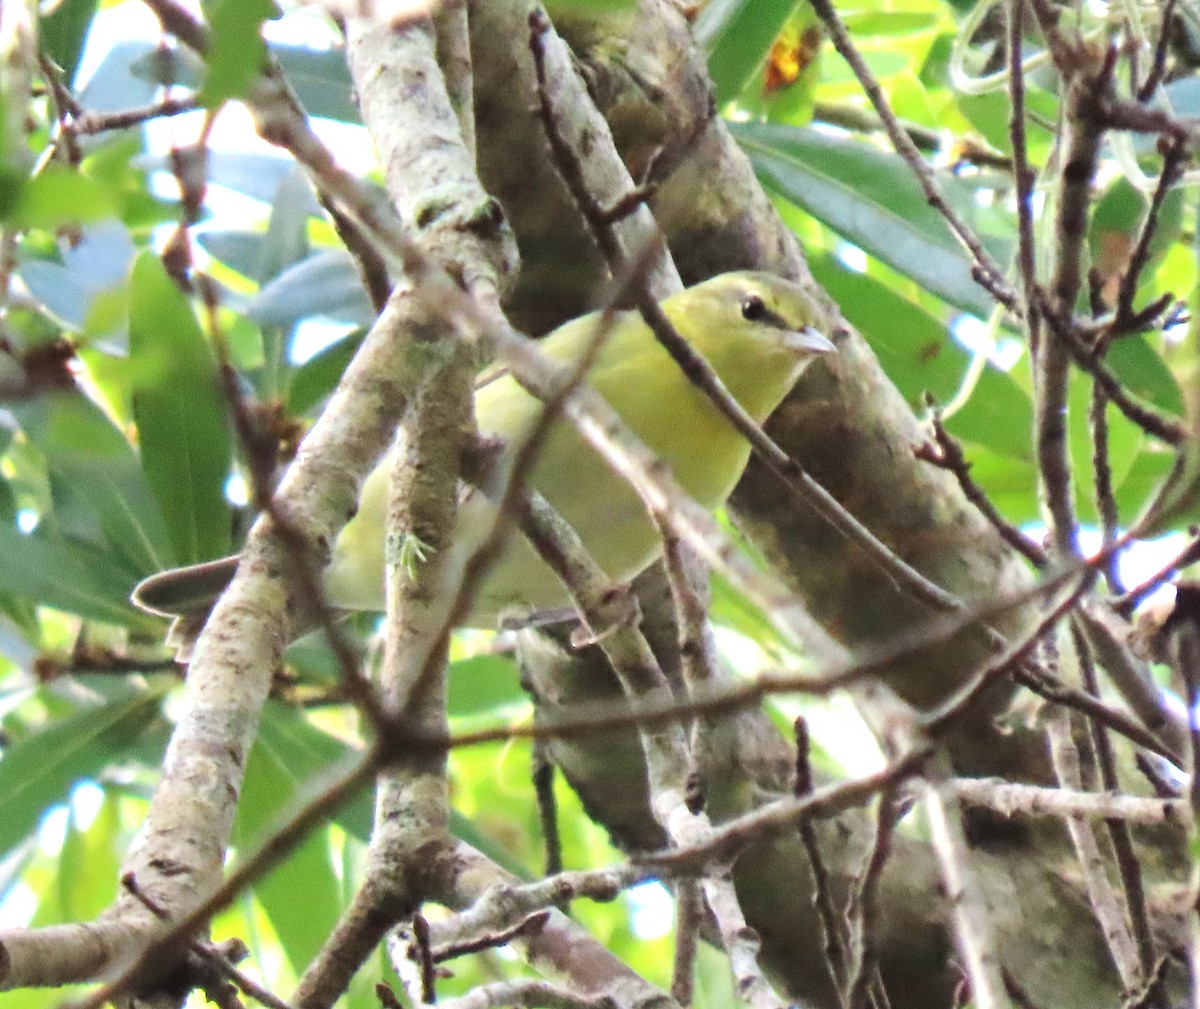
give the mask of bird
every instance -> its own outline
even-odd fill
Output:
[[[585,380],[669,468],[680,485],[700,504],[713,512],[724,503],[747,465],[751,446],[674,361],[636,310],[609,314],[591,313],[563,324],[538,342],[540,351],[559,365],[575,366],[588,354],[600,331],[603,341]],[[837,349],[828,336],[828,318],[816,299],[799,284],[764,272],[739,271],[719,275],[665,298],[660,305],[673,326],[711,366],[731,394],[755,421],[761,423],[774,411],[812,361]],[[663,541],[639,496],[588,444],[569,421],[559,416],[551,423],[538,457],[526,479],[576,531],[596,562],[617,584],[629,581],[660,556]],[[383,610],[384,604],[386,517],[391,462],[387,454],[365,480],[356,512],[337,538],[322,581],[326,602],[336,610]],[[482,582],[462,625],[494,628],[500,615],[517,608],[526,613],[562,611],[571,603],[565,587],[522,536],[511,536],[503,554]],[[135,588],[131,601],[151,613],[194,621],[206,613],[235,572],[236,556],[153,574]],[[544,406],[506,373],[476,389],[475,414],[480,437],[506,444],[517,442],[538,422]],[[460,497],[458,530],[479,529],[496,507],[481,492],[468,486]]]

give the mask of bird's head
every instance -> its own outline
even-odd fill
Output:
[[[812,296],[797,283],[763,272],[723,273],[664,302],[666,313],[711,365],[747,411],[761,421],[776,407],[811,361],[836,349],[828,336],[831,326],[826,314]]]

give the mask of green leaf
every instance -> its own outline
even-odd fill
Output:
[[[738,96],[760,68],[773,43],[797,5],[797,0],[710,0],[698,18],[695,27],[695,36],[700,46],[707,51],[710,75],[714,85],[718,106]]]
[[[451,716],[463,716],[490,713],[505,705],[528,703],[528,697],[520,686],[518,670],[511,660],[498,656],[481,655],[451,663],[449,670],[448,711]]]
[[[926,391],[944,405],[956,396],[972,357],[949,337],[945,324],[870,275],[848,271],[827,254],[810,258],[812,273],[840,305],[845,317],[861,331],[877,355],[884,370],[914,408],[919,408]],[[1002,456],[1022,460],[1030,459],[1033,412],[1030,398],[1010,375],[988,364],[965,404],[948,418],[947,427],[954,435],[985,446]]]
[[[63,69],[65,81],[69,84],[73,81],[83,46],[98,5],[98,0],[63,0],[47,14],[41,16],[38,23],[38,39],[46,56]]]
[[[288,267],[305,259],[310,251],[307,233],[308,220],[313,199],[313,190],[304,173],[297,168],[282,181],[275,195],[266,234],[259,251],[260,259],[254,278],[261,283],[272,280]]]
[[[65,494],[94,514],[107,541],[133,571],[148,575],[169,566],[171,550],[163,520],[145,477],[137,453],[111,421],[93,402],[80,393],[38,397],[12,407],[26,436],[43,455],[56,499]]]
[[[1111,346],[1105,359],[1127,390],[1163,411],[1182,417],[1185,410],[1182,393],[1174,376],[1161,357],[1140,334],[1119,339]]]
[[[279,11],[273,0],[218,0],[208,12],[211,35],[205,79],[198,96],[200,102],[207,108],[214,108],[227,99],[244,97],[265,66],[267,51],[261,32],[264,21],[279,17]]]
[[[121,830],[118,797],[106,790],[102,804],[94,820],[86,830],[80,828],[73,804],[67,832],[59,859],[59,869],[56,879],[60,909],[59,921],[88,921],[93,919],[115,899],[120,872],[118,846]]]
[[[143,470],[157,499],[174,548],[176,563],[185,564],[218,557],[229,552],[231,515],[223,492],[231,461],[229,434],[213,356],[186,297],[175,287],[156,256],[145,251],[134,265],[130,296],[130,343],[134,415],[138,426]]]
[[[917,282],[922,287],[984,319],[994,306],[990,296],[972,279],[971,261],[950,232],[942,216],[930,206],[906,164],[898,156],[882,152],[862,142],[829,137],[807,129],[777,124],[731,124],[735,137],[750,156],[760,180],[773,192],[786,198],[875,257]],[[970,206],[969,192],[956,179],[941,177],[939,181],[959,211]],[[1002,262],[1007,259],[1005,248],[992,252]]]
[[[628,11],[635,6],[635,0],[547,0],[545,6],[549,14],[555,18],[573,13],[577,13],[587,17],[593,17],[599,14],[604,15]]]
[[[359,347],[365,334],[360,329],[326,347],[293,371],[288,391],[288,411],[294,415],[302,415],[313,409],[331,393]]]
[[[238,811],[238,835],[255,837],[256,842],[297,801],[306,783],[326,772],[348,750],[328,746],[335,741],[312,729],[298,712],[270,703],[264,711],[261,731],[251,754]],[[293,968],[300,973],[328,938],[341,912],[341,891],[334,872],[327,827],[312,832],[295,851],[255,884],[255,894],[267,913]],[[296,901],[297,893],[304,893],[302,907]],[[361,809],[365,793],[354,803]]]
[[[94,180],[81,172],[52,162],[39,174],[23,182],[13,205],[4,199],[0,207],[9,223],[18,228],[44,228],[49,229],[89,222],[112,216],[115,212],[111,194]]]
[[[315,727],[296,709],[270,700],[264,708],[259,732],[250,760],[251,767],[265,767],[266,787],[260,782],[250,783],[258,775],[249,773],[234,828],[235,843],[244,848],[253,840],[261,840],[264,833],[303,797],[312,793],[314,784],[348,762],[354,752],[348,745]],[[369,838],[373,816],[371,795],[365,790],[334,814],[334,819],[351,834],[363,840]]]
[[[1189,440],[1178,455],[1167,452],[1143,451],[1136,457],[1116,491],[1117,503],[1123,517],[1134,517],[1145,522],[1144,536],[1148,538],[1158,534],[1184,529],[1200,519],[1200,454]]]
[[[942,21],[943,15],[934,10],[885,11],[881,10],[850,10],[843,15],[843,22],[852,36],[895,36],[906,37],[916,33],[935,29]]]
[[[0,820],[0,854],[6,854],[30,833],[48,808],[65,800],[72,785],[83,778],[98,779],[111,764],[124,758],[132,739],[138,735],[158,716],[160,702],[168,684],[164,678],[161,685],[150,687],[121,686],[110,690],[107,704],[86,706],[6,747],[0,766],[0,806],[6,813]]]
[[[260,280],[256,275],[259,268],[265,237],[264,233],[235,230],[214,230],[197,233],[196,238],[198,243],[209,255],[234,271],[251,280]]]
[[[1189,439],[1182,445],[1172,461],[1168,474],[1148,499],[1139,523],[1144,527],[1146,537],[1154,536],[1195,524],[1200,515],[1200,441]]]
[[[281,814],[314,793],[318,784],[338,768],[346,768],[355,751],[352,747],[315,727],[297,709],[269,700],[264,710],[251,762],[256,760],[255,752],[262,748],[271,764],[286,771],[286,775],[269,779],[267,788],[260,783],[251,786],[249,773],[234,828],[235,843],[245,848],[263,837],[272,824],[279,822]],[[470,820],[452,812],[451,827],[455,834],[473,845],[506,869],[524,877],[527,872],[504,848],[478,829]],[[373,801],[368,789],[364,789],[333,814],[333,820],[353,837],[365,842],[370,838],[373,821]]]
[[[1088,235],[1091,258],[1101,277],[1113,286],[1128,266],[1128,258],[1139,235],[1148,206],[1148,199],[1121,175],[1111,183],[1103,195],[1096,203],[1090,218]],[[1184,212],[1183,202],[1184,190],[1176,187],[1166,195],[1149,248],[1149,257],[1141,276],[1143,282],[1150,278],[1169,248],[1181,235]]]
[[[377,315],[351,258],[344,250],[319,250],[302,261],[289,266],[262,288],[246,307],[247,315],[262,325],[288,328],[309,317],[324,317],[356,324],[369,325]]]
[[[359,110],[353,98],[353,86],[346,63],[345,53],[339,49],[314,49],[298,46],[273,44],[268,47],[272,55],[276,58],[306,111],[312,116],[356,124],[361,122]]]
[[[149,627],[148,618],[134,609],[128,602],[129,594],[142,574],[118,563],[110,549],[40,528],[29,534],[22,533],[12,526],[0,526],[0,554],[5,560],[0,566],[0,591],[87,618],[130,626]]]

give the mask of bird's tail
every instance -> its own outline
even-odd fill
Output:
[[[183,662],[190,662],[192,647],[215,602],[231,581],[236,570],[239,558],[235,555],[193,565],[167,570],[146,578],[135,587],[130,600],[142,610],[156,615],[174,618],[166,639],[168,646],[175,648],[178,659]]]
[[[132,602],[144,611],[161,616],[180,617],[206,613],[233,578],[239,558],[235,555],[184,567],[171,569],[149,576],[136,586],[131,597]]]

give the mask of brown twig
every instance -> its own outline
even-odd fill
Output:
[[[813,111],[814,120],[857,132],[870,133],[885,131],[884,121],[876,114],[851,103],[816,101]],[[1012,159],[970,138],[958,136],[949,152],[956,157],[954,168],[967,164],[1011,172],[1015,167]],[[945,150],[945,134],[916,123],[898,120],[900,125],[920,151],[936,154]]]
[[[1092,458],[1096,507],[1101,520],[1102,542],[1107,546],[1115,543],[1119,532],[1119,512],[1115,497],[1109,448],[1109,432],[1106,408],[1108,403],[1108,398],[1101,386],[1093,382],[1091,400],[1088,418],[1092,444]],[[1119,573],[1118,556],[1114,551],[1108,558],[1104,568],[1105,578],[1111,592],[1117,595],[1123,591]]]
[[[166,931],[152,938],[116,976],[75,1004],[71,1009],[100,1009],[122,993],[129,991],[148,964],[161,962],[177,950],[185,938],[204,926],[218,912],[229,906],[249,885],[293,851],[312,830],[327,822],[334,811],[352,798],[374,775],[387,756],[387,749],[376,746],[361,757],[353,767],[278,829],[261,848],[232,871],[218,888],[180,917],[172,921]]]
[[[74,120],[80,115],[81,109],[71,91],[62,81],[62,70],[45,55],[39,52],[38,63],[54,108],[55,118],[59,124],[61,132],[61,140],[65,149],[65,162],[73,167],[77,167],[83,159],[83,154],[77,139],[74,123],[68,123],[68,117]]]
[[[503,946],[522,936],[532,936],[538,934],[544,927],[550,916],[549,910],[542,910],[533,913],[511,927],[494,933],[489,933],[471,941],[443,944],[432,949],[431,956],[433,963],[438,964],[464,956]]]
[[[1157,230],[1160,214],[1167,196],[1181,177],[1189,152],[1186,133],[1162,137],[1159,144],[1163,160],[1160,174],[1136,242],[1118,288],[1115,315],[1109,331],[1111,335],[1137,331],[1137,315],[1133,309],[1133,303],[1143,271],[1149,259],[1151,244]],[[1155,315],[1160,314],[1166,305],[1161,305]]]
[[[865,862],[856,888],[852,890],[845,917],[851,924],[853,959],[849,972],[845,1001],[847,1009],[863,1009],[872,993],[872,988],[880,986],[877,944],[880,911],[879,888],[882,875],[892,851],[892,845],[896,824],[902,811],[894,787],[881,792],[876,804],[875,831],[871,849]]]
[[[1123,595],[1112,600],[1113,608],[1127,619],[1141,602],[1164,584],[1178,571],[1200,561],[1200,533],[1193,527],[1190,531],[1191,538],[1182,550],[1161,568],[1136,586],[1130,589]]]
[[[392,289],[392,282],[386,264],[367,231],[325,191],[318,189],[317,194],[319,202],[329,215],[339,239],[350,255],[376,312],[381,313],[388,302]]]
[[[1105,394],[1127,419],[1152,436],[1169,445],[1178,446],[1188,437],[1187,428],[1182,422],[1140,401],[1126,390],[1120,379],[1103,362],[1094,356],[1094,348],[1083,339],[1069,315],[1060,314],[1058,307],[1052,304],[1044,292],[1039,291],[1037,295],[1043,315],[1055,337],[1070,354],[1080,368],[1091,376],[1102,388]]]
[[[671,991],[672,997],[685,1009],[690,1009],[694,999],[695,985],[695,967],[698,948],[699,933],[704,907],[701,893],[695,880],[679,880],[676,885],[676,914]]]
[[[1166,61],[1170,40],[1170,26],[1177,0],[1167,0],[1163,6],[1159,36],[1156,43],[1152,63],[1146,79],[1136,91],[1136,97],[1139,102],[1148,102],[1154,95],[1165,76]]]
[[[1050,287],[1053,309],[1067,319],[1072,317],[1083,277],[1082,260],[1093,180],[1104,132],[1098,109],[1103,98],[1110,90],[1118,50],[1110,45],[1099,67],[1060,65],[1066,91],[1063,114],[1064,150],[1054,225],[1055,261]],[[1078,554],[1077,525],[1072,493],[1072,476],[1067,437],[1067,388],[1071,356],[1056,328],[1052,328],[1055,336],[1040,349],[1035,368],[1035,440],[1040,492],[1047,513],[1054,550],[1060,558]]]
[[[825,26],[837,51],[848,63],[881,119],[894,148],[913,172],[929,204],[940,213],[955,236],[969,252],[977,269],[973,274],[978,282],[1004,306],[1015,313],[1020,314],[1019,299],[1006,280],[1004,272],[987,251],[978,237],[966,224],[948,202],[928,165],[913,142],[898,121],[882,88],[854,44],[849,33],[830,0],[813,0],[813,8]]]
[[[412,940],[409,946],[409,957],[418,965],[421,985],[420,994],[422,1003],[428,1006],[437,1002],[436,986],[437,973],[434,959],[430,945],[430,928],[426,918],[416,911],[411,917],[411,932]]]
[[[1019,681],[1023,672],[1028,673],[1029,660],[1048,632],[1077,604],[1080,597],[1090,589],[1094,577],[1089,573],[1083,577],[1039,618],[1037,622],[999,655],[968,677],[960,688],[937,707],[922,713],[918,721],[921,728],[933,738],[948,730],[978,699],[995,681],[1009,674]],[[1045,670],[1039,675],[1050,675]]]
[[[197,975],[196,984],[205,990],[210,1001],[219,1001],[216,990],[232,985],[270,1009],[294,1009],[291,1005],[236,968],[235,963],[247,956],[248,950],[240,939],[229,940],[219,945],[197,937],[190,945],[189,965]],[[163,907],[140,888],[133,873],[126,873],[121,878],[122,887],[155,917],[164,922],[169,922],[169,916]]]
[[[1040,314],[1034,292],[1037,282],[1035,242],[1033,223],[1033,188],[1037,178],[1028,161],[1024,70],[1021,62],[1025,5],[1022,0],[1006,3],[1010,107],[1009,129],[1015,178],[1018,233],[1018,266],[1022,284],[1025,329],[1032,359],[1036,360],[1040,346]]]
[[[842,919],[835,908],[832,890],[832,880],[821,851],[815,828],[810,820],[802,820],[797,823],[797,831],[809,861],[813,887],[813,898],[823,936],[823,947],[828,968],[836,990],[846,991],[850,961]],[[800,715],[794,722],[796,753],[795,779],[792,792],[798,799],[812,793],[813,783],[810,760],[810,744],[807,721]]]
[[[554,875],[560,873],[563,867],[561,838],[559,832],[557,803],[554,790],[555,765],[548,755],[543,741],[535,741],[533,752],[534,763],[532,777],[545,857],[545,875]]]
[[[1131,932],[1133,936],[1143,981],[1152,974],[1155,958],[1154,946],[1143,878],[1128,824],[1118,819],[1105,819],[1122,884]],[[1108,794],[1120,794],[1120,784],[1112,741],[1104,725],[1089,717],[1088,725],[1091,735],[1101,789]],[[1084,688],[1091,696],[1100,697],[1100,684],[1090,647],[1077,623],[1071,625],[1072,640],[1079,663]]]
[[[105,113],[90,111],[83,111],[73,118],[69,128],[76,134],[91,135],[133,127],[155,119],[172,117],[197,110],[200,106],[196,98],[191,96],[183,98],[167,98],[143,107]]]
[[[1004,541],[1038,568],[1044,568],[1049,561],[1045,551],[1037,544],[1004,518],[984,491],[970,476],[971,464],[966,458],[961,445],[946,429],[939,410],[935,406],[930,419],[936,445],[926,442],[915,447],[913,451],[915,457],[953,473],[964,495],[993,527]]]

